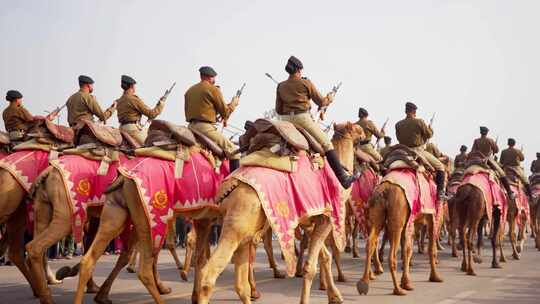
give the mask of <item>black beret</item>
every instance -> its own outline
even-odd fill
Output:
[[[369,114],[367,110],[363,108],[359,108],[358,116],[361,117],[367,117]]]
[[[13,101],[17,99],[22,98],[23,96],[19,91],[15,90],[8,90],[6,94],[6,100],[9,101]]]
[[[384,142],[386,143],[390,143],[392,139],[390,136],[384,136]]]
[[[122,75],[121,78],[121,83],[125,84],[130,85],[136,84],[135,78],[134,80],[132,77],[126,75]]]
[[[537,158],[540,158],[540,152],[537,152],[536,155]]]
[[[247,120],[244,125],[244,129],[247,130],[253,127],[255,127],[255,126],[254,122],[253,122],[249,120]]]
[[[78,78],[79,84],[93,84],[94,82],[92,78],[88,76],[84,75],[80,75]]]
[[[292,74],[301,69],[303,69],[303,65],[301,61],[297,58],[294,56],[290,56],[290,57],[287,62],[285,69],[289,74]]]
[[[480,127],[480,131],[481,133],[485,133],[489,132],[489,129],[487,127],[483,126]]]
[[[407,102],[405,106],[406,113],[407,112],[411,111],[415,111],[417,110],[417,106],[413,103],[411,102]]]
[[[460,151],[466,151],[467,150],[467,146],[463,145],[460,147]]]
[[[516,143],[515,139],[511,138],[510,139],[509,137],[507,142],[509,146],[514,146]]]
[[[213,77],[217,76],[217,74],[215,70],[212,67],[208,66],[204,66],[199,69],[200,74],[203,75]]]

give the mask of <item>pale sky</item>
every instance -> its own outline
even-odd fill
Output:
[[[461,143],[470,148],[480,125],[489,126],[493,137],[499,136],[499,145],[504,149],[508,137],[514,137],[524,147],[528,165],[540,148],[540,138],[535,129],[540,110],[540,39],[538,34],[540,1],[451,0],[422,1],[150,1],[15,1],[1,0],[0,6],[0,92],[4,98],[6,90],[19,89],[24,96],[25,106],[36,115],[63,104],[78,88],[77,75],[87,74],[96,81],[94,93],[104,109],[121,95],[120,74],[127,74],[137,79],[137,94],[151,106],[174,80],[177,84],[160,118],[184,124],[183,95],[188,87],[198,81],[198,68],[202,65],[212,65],[219,74],[217,80],[226,98],[231,98],[244,81],[247,85],[238,108],[231,118],[231,124],[241,127],[246,119],[256,119],[275,104],[275,85],[263,75],[266,71],[281,81],[287,77],[284,68],[288,56],[295,55],[303,61],[305,74],[325,93],[341,80],[343,85],[328,113],[327,121],[356,121],[358,106],[368,108],[371,117],[379,126],[390,117],[389,134],[394,137],[394,124],[403,117],[404,103],[411,100],[419,106],[418,114],[427,121],[436,111],[434,140],[445,153],[455,156]]]

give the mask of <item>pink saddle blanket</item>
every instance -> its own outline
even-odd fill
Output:
[[[49,163],[48,156],[49,158],[49,153],[41,150],[23,150],[8,155],[0,160],[0,167],[8,171],[17,181],[25,191],[29,191],[33,183],[39,174],[48,167]]]
[[[368,207],[367,203],[374,189],[379,182],[380,178],[372,169],[367,169],[362,172],[359,179],[354,183],[352,187],[350,205],[362,233],[367,236],[367,226],[366,212]]]
[[[134,181],[137,187],[139,197],[145,211],[148,224],[151,229],[154,248],[154,253],[157,254],[163,245],[167,231],[167,226],[176,213],[192,211],[204,208],[219,209],[214,200],[219,186],[228,172],[228,163],[224,161],[218,173],[202,153],[191,153],[189,160],[185,161],[181,178],[174,178],[175,162],[149,157],[137,157],[122,164],[119,171],[123,176]]]
[[[518,225],[522,225],[522,217],[518,215],[523,213],[525,214],[527,223],[530,223],[530,213],[529,200],[523,188],[516,185],[511,185],[511,188],[515,195],[515,200],[518,211],[516,214],[516,220]]]
[[[504,218],[506,218],[507,208],[507,200],[505,195],[502,189],[495,179],[489,174],[485,172],[478,172],[473,174],[469,174],[464,177],[462,185],[468,184],[473,186],[480,190],[483,194],[486,206],[486,213],[488,218],[490,222],[492,221],[493,207],[498,206],[501,211],[501,223],[504,223]]]
[[[295,239],[294,229],[301,223],[308,223],[310,217],[318,215],[326,215],[330,217],[333,228],[332,232],[339,249],[343,250],[345,235],[345,207],[340,200],[340,187],[336,177],[327,163],[322,169],[314,169],[310,160],[307,156],[301,155],[298,160],[296,172],[289,173],[268,168],[252,166],[243,166],[234,172],[230,178],[234,178],[252,187],[258,196],[271,228],[278,238],[287,266],[287,272],[291,277],[295,271],[296,258],[294,249]]]

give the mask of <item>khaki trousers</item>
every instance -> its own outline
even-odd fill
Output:
[[[432,154],[424,149],[424,145],[421,146],[412,148],[410,148],[419,154],[428,161],[431,166],[437,171],[445,171],[445,167],[443,163],[437,158]]]
[[[359,145],[358,147],[360,150],[370,155],[376,162],[380,162],[383,160],[379,152],[378,153],[373,145],[374,144],[368,143],[369,144]]]
[[[221,133],[218,130],[214,125],[210,123],[200,122],[194,122],[189,124],[189,127],[201,132],[216,143],[223,150],[225,154],[228,159],[234,159],[232,160],[240,159],[240,153],[233,154],[238,149],[232,142]]]
[[[310,113],[302,113],[304,114],[290,115],[280,115],[279,118],[281,120],[290,122],[297,126],[301,127],[304,129],[319,142],[325,151],[333,150],[334,148],[332,143],[327,134],[323,132],[317,124],[313,119]]]
[[[494,156],[490,156],[488,159],[488,164],[496,173],[499,177],[505,177],[506,175],[504,171],[499,164],[493,157]]]
[[[521,180],[523,184],[529,184],[529,181],[525,174],[524,169],[520,166],[513,166],[509,167],[511,168],[517,172],[518,174],[518,176]]]
[[[144,145],[146,139],[148,134],[148,129],[143,127],[138,124],[134,123],[130,123],[132,124],[125,124],[120,126],[120,130],[124,131],[134,138],[138,142],[142,145]]]

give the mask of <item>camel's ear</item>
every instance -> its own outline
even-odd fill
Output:
[[[333,125],[333,129],[336,130],[337,128],[336,129],[337,125],[334,121]]]

